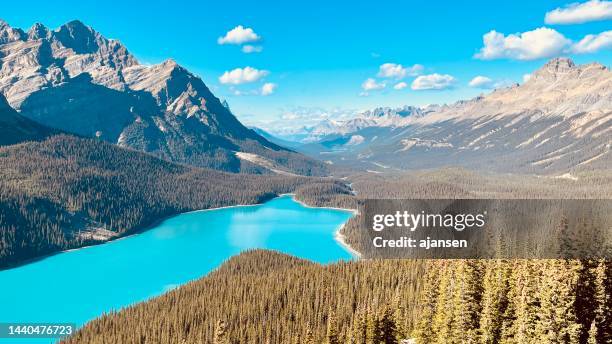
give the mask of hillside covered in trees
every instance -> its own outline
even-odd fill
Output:
[[[360,343],[364,344],[397,343],[410,339],[424,343],[609,343],[612,339],[612,263],[603,260],[360,260],[323,266],[269,251],[252,251],[233,258],[210,275],[154,299],[99,318],[86,325],[64,343],[318,343]],[[438,198],[610,198],[612,179],[606,171],[584,173],[572,178],[544,178],[508,175],[483,175],[459,169],[449,169],[389,176],[365,175],[350,176],[353,190],[342,184],[310,183],[296,191],[296,197],[310,204],[356,208],[367,198],[433,197]],[[358,216],[350,220],[344,231],[347,241],[357,242],[360,228]]]
[[[301,185],[314,182],[333,185],[341,182],[325,179],[287,176],[234,174],[170,163],[149,155],[92,139],[85,139],[67,135],[58,135],[40,142],[29,142],[0,148],[0,249],[0,268],[35,257],[65,249],[103,241],[140,230],[165,217],[186,211],[238,204],[250,204],[262,202],[279,194],[293,191]]]
[[[99,318],[89,323],[64,343],[264,343],[337,344],[341,343],[390,344],[413,338],[419,343],[609,343],[612,339],[612,263],[603,261],[556,260],[363,260],[322,266],[270,251],[252,251],[233,258],[210,275],[157,298]]]
[[[329,322],[331,336],[337,337],[336,343],[344,343],[355,331],[353,322],[358,325],[356,314],[362,316],[364,322],[378,322],[379,309],[397,309],[403,326],[411,327],[414,321],[400,309],[412,309],[416,301],[418,277],[423,274],[421,265],[410,261],[362,261],[358,263],[340,263],[324,266],[271,251],[258,250],[244,253],[231,259],[207,277],[186,285],[148,302],[139,304],[118,313],[109,314],[89,323],[65,343],[295,343],[323,343]],[[389,312],[387,319],[392,320]],[[219,327],[224,329],[220,334]]]

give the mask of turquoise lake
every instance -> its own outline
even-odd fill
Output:
[[[217,267],[230,257],[248,249],[257,248],[272,249],[322,263],[353,259],[352,255],[335,240],[334,234],[353,214],[348,211],[324,208],[308,208],[293,200],[291,196],[282,196],[260,205],[235,207],[213,210],[184,213],[166,220],[148,231],[104,244],[61,253],[23,266],[0,272],[0,322],[53,322],[75,323],[79,325],[103,313],[154,297],[189,281],[203,276]],[[18,344],[27,342],[19,338]],[[51,342],[38,339],[39,343]]]

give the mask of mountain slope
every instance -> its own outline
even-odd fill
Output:
[[[150,153],[171,161],[235,172],[241,171],[271,173],[266,168],[238,158],[237,152],[256,154],[281,166],[290,173],[319,175],[326,174],[325,165],[274,144],[243,126],[207,87],[202,80],[171,60],[152,66],[141,65],[119,41],[108,39],[79,21],[72,21],[55,30],[50,30],[41,24],[35,24],[28,32],[10,27],[7,23],[0,21],[0,93],[4,94],[10,104],[24,116],[46,125],[90,137],[97,137],[103,140]]]
[[[578,66],[568,59],[561,58],[552,60],[534,73],[525,84],[496,90],[489,94],[471,100],[438,107],[419,116],[409,116],[401,126],[370,126],[344,136],[347,143],[351,137],[360,136],[358,144],[335,144],[321,156],[339,163],[352,161],[362,167],[380,171],[381,166],[405,169],[434,168],[452,165],[503,172],[556,173],[578,169],[606,169],[612,164],[612,72],[606,67],[596,63]],[[328,146],[332,143],[344,142],[333,136],[331,142],[323,142],[318,146]]]
[[[267,140],[280,146],[295,149],[303,144],[293,141],[286,140],[278,137],[263,129],[256,127],[252,127],[251,129],[257,133],[259,135],[263,137]]]
[[[0,146],[5,145],[10,145],[26,141],[39,141],[51,135],[60,133],[59,131],[46,127],[21,116],[13,109],[9,106],[4,97],[0,94]]]
[[[340,182],[328,179],[288,176],[236,174],[175,164],[144,153],[122,148],[102,141],[66,135],[54,135],[43,141],[0,147],[0,238],[0,268],[35,257],[65,249],[108,240],[143,229],[162,218],[186,211],[239,204],[251,204],[265,201],[278,194],[292,192],[302,185],[312,183],[332,186]],[[30,133],[26,132],[24,137],[16,138],[20,142],[29,138]]]

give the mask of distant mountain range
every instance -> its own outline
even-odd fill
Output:
[[[449,105],[394,109],[383,108],[364,113],[354,120],[338,123],[324,131],[325,124],[310,131],[322,133],[315,142],[301,146],[300,150],[321,159],[378,171],[389,169],[416,169],[458,166],[503,172],[553,173],[575,169],[588,169],[609,168],[612,164],[612,73],[606,66],[596,63],[577,66],[568,58],[558,58],[550,61],[532,75],[526,83],[496,90],[487,95]]]
[[[326,174],[325,165],[272,143],[240,123],[230,111],[207,87],[202,80],[172,60],[150,66],[140,64],[119,41],[106,38],[91,28],[78,21],[70,22],[53,31],[41,24],[36,24],[26,32],[0,21],[0,92],[21,115],[47,126],[89,137],[95,137],[118,145],[150,153],[171,161],[235,172],[272,173],[267,166],[274,166],[277,171],[308,175]]]

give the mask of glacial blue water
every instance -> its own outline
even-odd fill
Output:
[[[283,196],[260,205],[235,207],[186,213],[168,219],[148,231],[104,244],[56,254],[32,263],[0,272],[0,323],[13,322],[56,322],[75,323],[79,325],[105,312],[148,299],[208,273],[230,257],[250,248],[265,248],[279,251],[322,263],[352,259],[352,255],[334,239],[334,232],[353,215],[348,211],[320,208],[308,208],[295,201],[289,196]],[[30,343],[34,341],[18,339],[17,343]],[[40,340],[34,342],[49,343],[50,339]],[[0,343],[8,342],[0,338]]]

